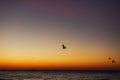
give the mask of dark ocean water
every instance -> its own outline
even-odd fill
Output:
[[[0,71],[0,80],[120,80],[120,72],[116,72],[104,71],[106,72],[102,71]]]

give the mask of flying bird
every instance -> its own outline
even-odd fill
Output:
[[[110,60],[111,60],[111,57],[107,58]]]
[[[63,43],[62,48],[62,49],[66,49],[66,47]]]
[[[112,59],[112,63],[115,63],[114,59],[113,61]]]

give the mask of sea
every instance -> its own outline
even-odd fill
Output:
[[[67,71],[51,71],[47,70],[49,71],[45,70],[47,71],[0,71],[0,80],[120,80],[120,71],[69,71],[71,70]]]

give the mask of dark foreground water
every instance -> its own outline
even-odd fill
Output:
[[[0,80],[120,80],[120,72],[114,72],[104,71],[106,72],[102,71],[0,71]]]

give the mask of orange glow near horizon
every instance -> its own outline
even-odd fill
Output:
[[[39,39],[41,42],[37,45],[35,44],[39,42],[34,42],[30,43],[31,41],[27,41],[27,42],[25,45],[26,40],[22,41],[24,43],[21,43],[21,41],[20,37],[14,36],[9,34],[8,36],[4,35],[3,48],[2,46],[1,53],[2,53],[0,57],[0,69],[119,69],[120,67],[119,59],[119,55],[117,57],[115,54],[119,54],[118,53],[120,51],[118,51],[113,48],[107,47],[109,46],[104,46],[104,43],[100,43],[94,42],[88,45],[85,43],[86,44],[81,43],[80,45],[75,42],[73,43],[71,40],[67,41],[65,45],[67,46],[67,49],[63,50],[61,45],[62,43],[57,44],[57,41],[53,40],[49,40],[51,42],[48,42],[48,40],[44,40],[43,41]],[[113,65],[108,59],[109,56],[107,55],[111,55],[115,59],[115,63]],[[11,37],[7,39],[4,37],[8,37],[11,36]],[[32,38],[28,37],[29,39],[30,40]],[[26,38],[23,35],[24,39]],[[13,41],[16,40],[17,42]],[[49,46],[47,45],[48,43],[49,45]],[[90,46],[91,44],[92,46],[92,47]],[[113,52],[115,53],[114,55],[113,53]],[[71,43],[69,42],[71,41]],[[96,46],[97,44],[97,48]],[[6,41],[7,40],[9,41]],[[29,43],[29,46],[28,44]],[[88,46],[85,46],[86,45]]]
[[[67,49],[65,50],[62,49],[61,44],[57,44],[56,46],[56,43],[52,44],[54,42],[52,42],[48,44],[53,46],[44,46],[44,44],[38,45],[36,48],[36,45],[32,46],[29,46],[18,41],[19,42],[10,42],[6,43],[8,44],[7,46],[5,42],[4,45],[4,49],[1,50],[0,63],[0,69],[36,69],[60,69],[58,70],[65,69],[100,69],[120,69],[119,56],[119,55],[117,56],[111,53],[116,52],[114,53],[118,54],[118,52],[111,48],[112,49],[105,48],[105,46],[102,48],[101,49],[102,44],[98,44],[97,43],[98,47],[94,47],[94,44],[91,45],[93,45],[92,47],[86,46],[88,47],[84,47],[81,43],[82,47],[76,44],[71,44],[68,46],[67,44]],[[112,62],[108,60],[108,55],[110,55],[114,57],[115,61],[115,63],[110,63]],[[38,48],[38,47],[42,49],[40,51]],[[47,42],[42,41],[45,43]],[[103,50],[105,49],[106,51]],[[68,41],[67,43],[69,43]],[[105,55],[106,53],[106,57]],[[11,43],[13,44],[10,44]],[[72,47],[73,46],[75,47]],[[50,48],[47,48],[48,47]],[[31,49],[32,48],[34,49]]]
[[[34,63],[36,62],[10,62],[6,63],[8,62],[0,64],[1,67],[0,68],[3,69],[12,69],[12,70],[16,69],[23,70],[21,69],[29,70],[33,69],[31,70],[57,70],[55,69],[60,70],[68,70],[66,69],[71,70],[73,69],[74,70],[112,70],[110,69],[115,70],[119,69],[120,66],[119,66],[115,64],[98,63],[87,63],[89,62],[85,63],[75,63],[65,62],[67,63],[63,62],[65,63],[61,62],[63,63],[58,62],[54,63],[56,62],[51,63],[53,62],[49,63],[51,62],[39,62],[41,61]]]
[[[68,50],[65,51],[62,51],[64,52],[54,54],[54,53],[49,55],[49,57],[47,57],[48,53],[40,54],[34,54],[30,53],[26,55],[25,56],[25,52],[23,55],[19,55],[20,53],[19,54],[15,53],[14,54],[15,55],[8,55],[8,53],[3,54],[1,58],[0,56],[0,69],[10,69],[15,70],[13,69],[18,69],[22,70],[23,69],[29,70],[33,69],[37,70],[41,69],[39,70],[60,70],[64,69],[65,70],[70,69],[68,70],[72,69],[74,70],[79,69],[86,70],[91,69],[89,70],[94,69],[94,70],[115,69],[119,69],[120,65],[119,62],[114,63],[114,64],[106,58],[108,58],[108,56],[102,57],[105,56],[100,54],[94,55],[96,54],[92,55],[88,53],[80,54],[79,55],[76,51],[76,54],[71,53],[67,53],[70,51]],[[117,61],[119,61],[119,58],[117,57],[114,59]],[[14,53],[10,53],[12,54]]]

